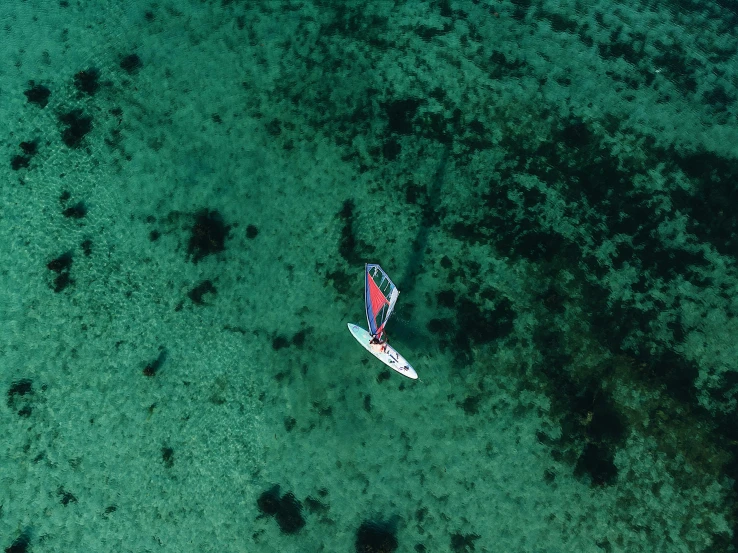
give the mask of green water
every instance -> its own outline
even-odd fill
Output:
[[[470,0],[415,2],[237,1],[131,2],[29,1],[1,5],[0,284],[0,547],[18,552],[496,552],[516,553],[733,552],[738,464],[736,420],[738,158],[736,1],[641,4]],[[352,339],[345,323],[363,323],[363,265],[380,262],[402,291],[388,331],[390,341],[417,369],[421,382],[388,371]]]

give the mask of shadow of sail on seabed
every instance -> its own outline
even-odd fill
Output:
[[[415,286],[417,275],[422,272],[430,230],[439,224],[438,211],[440,203],[441,190],[452,145],[451,141],[444,144],[444,148],[432,181],[428,190],[428,201],[422,210],[422,220],[417,234],[412,244],[412,250],[404,273],[398,283],[398,288],[406,300],[410,298]],[[401,312],[395,311],[392,327],[392,337],[410,347],[417,347],[427,343],[427,334],[411,321],[403,318]]]

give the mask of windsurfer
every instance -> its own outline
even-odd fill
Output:
[[[387,338],[385,333],[382,331],[377,335],[373,336],[370,341],[370,344],[374,346],[379,346],[379,351],[384,352],[386,348]]]

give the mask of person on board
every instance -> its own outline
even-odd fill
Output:
[[[381,330],[377,335],[372,337],[369,343],[374,346],[376,345],[381,347],[378,348],[380,352],[384,352],[386,350],[387,340],[386,334]]]

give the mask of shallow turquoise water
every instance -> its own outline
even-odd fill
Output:
[[[738,131],[736,116],[738,6],[730,0],[705,7],[691,0],[653,5],[464,1],[407,2],[259,2],[116,3],[63,1],[6,3],[0,8],[5,62],[0,69],[0,112],[5,162],[0,167],[0,382],[7,394],[1,411],[0,545],[8,551],[271,551],[696,552],[733,551],[736,514],[736,340]],[[345,323],[363,323],[363,265],[380,262],[402,290],[388,337],[421,375],[417,383],[385,370],[351,338]]]

